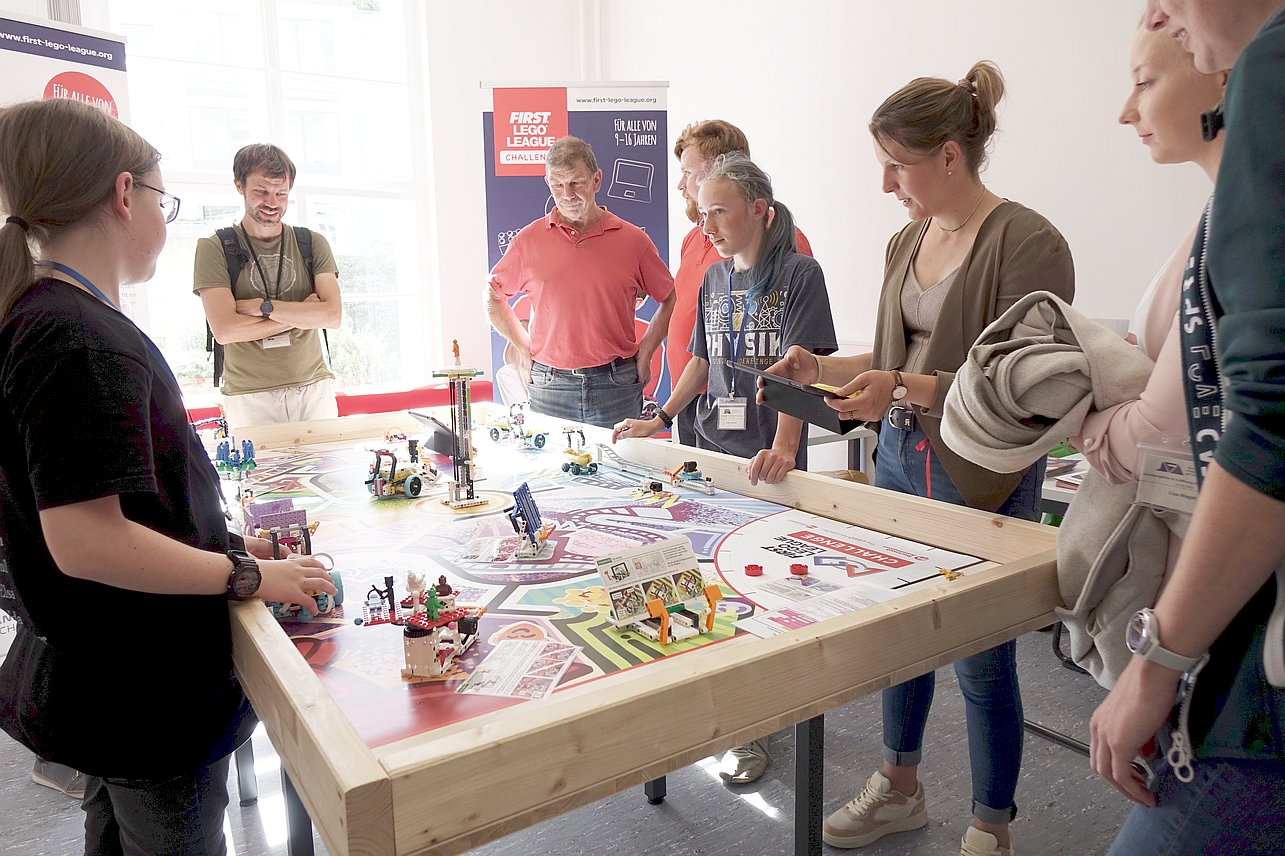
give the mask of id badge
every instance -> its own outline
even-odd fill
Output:
[[[283,333],[261,339],[261,344],[264,349],[287,347],[291,346],[291,339],[289,331]]]
[[[1184,454],[1181,450],[1163,450],[1139,444],[1137,502],[1147,506],[1189,514],[1194,511],[1198,494],[1198,484],[1193,460],[1189,451]]]
[[[747,406],[748,400],[744,398],[725,397],[716,399],[717,415],[717,429],[728,431],[745,430],[747,426]]]

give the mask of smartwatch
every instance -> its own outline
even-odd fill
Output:
[[[261,304],[260,310],[263,319],[265,320],[269,319],[270,315],[274,310],[274,306],[271,299],[265,297]]]
[[[1182,673],[1188,672],[1205,656],[1185,657],[1162,647],[1159,642],[1158,620],[1151,608],[1145,608],[1138,611],[1130,620],[1126,629],[1126,644],[1131,652],[1143,657],[1143,659]]]
[[[233,564],[233,569],[228,579],[227,591],[229,599],[238,600],[244,600],[255,595],[261,585],[261,574],[256,560],[245,552],[237,550],[228,550],[227,555]]]
[[[656,408],[656,416],[659,417],[666,428],[671,428],[674,422],[674,418],[669,416],[665,411],[662,406]]]
[[[905,399],[908,393],[908,390],[904,383],[901,373],[897,370],[891,370],[893,377],[895,386],[892,392],[892,398],[894,403],[898,403]]]

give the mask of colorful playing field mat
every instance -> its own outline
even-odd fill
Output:
[[[555,523],[552,558],[525,563],[513,557],[517,536],[501,501],[488,508],[453,512],[442,503],[451,463],[434,455],[442,479],[416,498],[373,498],[365,484],[377,443],[320,451],[304,448],[261,454],[248,483],[256,500],[289,498],[320,526],[312,537],[313,551],[331,554],[344,583],[344,604],[331,615],[282,625],[362,738],[375,747],[521,702],[497,696],[458,694],[454,690],[504,640],[546,641],[577,646],[581,650],[560,679],[560,688],[744,634],[753,616],[796,604],[804,587],[809,597],[855,585],[889,591],[935,577],[938,567],[962,568],[975,560],[867,532],[720,489],[713,496],[676,486],[656,493],[639,477],[603,467],[596,474],[574,476],[560,469],[566,457],[553,442],[540,451],[481,439],[478,451],[484,479],[477,488],[488,496],[505,497],[526,481],[544,522]],[[662,647],[638,632],[612,626],[610,602],[597,573],[593,558],[681,536],[690,540],[707,581],[718,584],[723,595],[712,632]],[[456,603],[486,607],[477,640],[442,678],[409,682],[400,675],[404,661],[402,628],[390,625],[362,626],[353,623],[369,593],[391,577],[399,598],[404,596],[410,570],[435,584],[442,575],[456,592]],[[789,565],[808,561],[812,586],[791,575]],[[742,569],[754,561],[768,570],[762,578],[748,579]],[[870,569],[888,568],[890,573],[861,574]]]

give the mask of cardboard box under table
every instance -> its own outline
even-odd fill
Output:
[[[781,484],[750,486],[742,460],[654,440],[626,440],[614,447],[626,460],[669,471],[694,457],[719,488],[997,563],[986,569],[916,585],[901,597],[769,638],[742,635],[562,689],[545,701],[514,704],[371,749],[278,624],[258,600],[231,606],[237,671],[311,819],[332,854],[455,854],[638,784],[647,783],[707,756],[796,723],[811,740],[799,753],[801,802],[820,793],[820,715],[834,707],[1051,623],[1058,598],[1055,573],[1055,529],[801,472],[791,472]],[[390,424],[416,425],[405,413],[246,429],[240,433],[264,450],[381,436]],[[821,806],[817,803],[796,820],[796,852],[820,852]]]

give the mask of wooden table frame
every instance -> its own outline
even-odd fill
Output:
[[[1058,596],[1053,528],[796,471],[779,484],[749,486],[743,460],[652,440],[626,440],[616,445],[619,455],[664,470],[694,457],[720,488],[735,484],[737,493],[993,561],[998,566],[919,587],[901,598],[773,638],[723,642],[559,692],[547,701],[510,707],[372,750],[363,742],[284,632],[258,600],[231,606],[235,661],[238,674],[325,844],[334,855],[457,854],[790,725],[1053,622]],[[382,414],[241,430],[260,449],[371,438],[395,424],[414,425],[406,414]],[[765,682],[781,691],[762,692]]]

